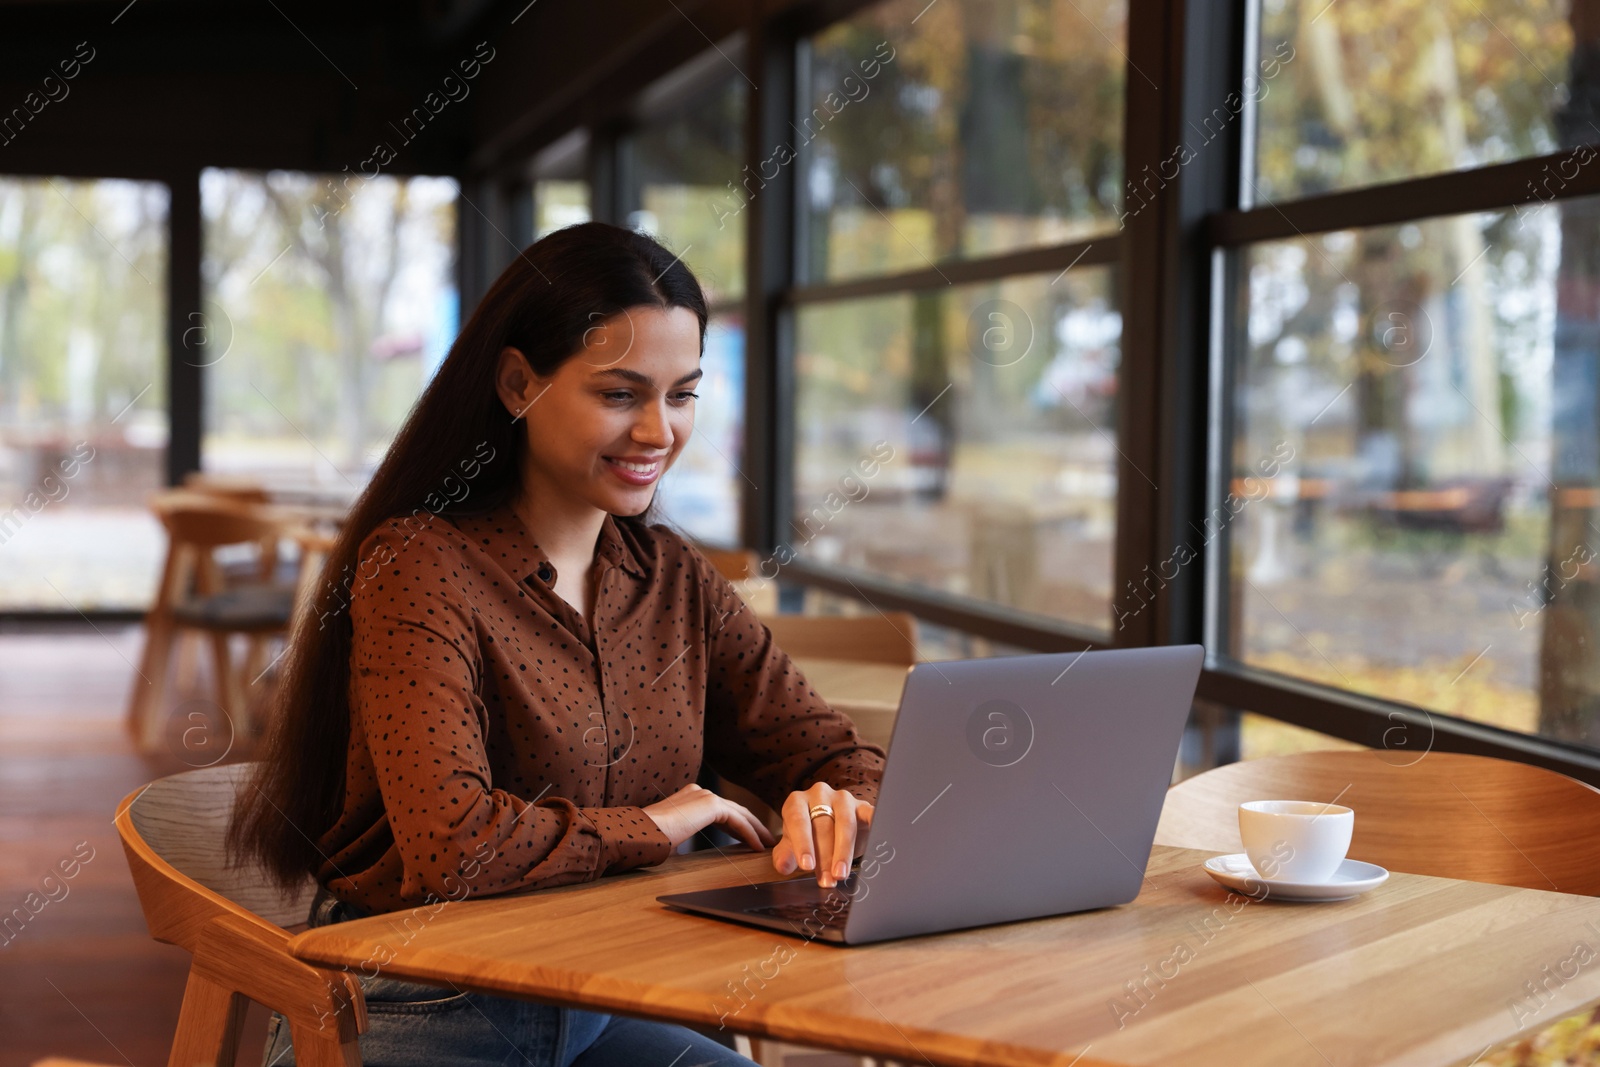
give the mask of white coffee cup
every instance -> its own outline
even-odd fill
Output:
[[[1321,883],[1331,879],[1346,857],[1352,837],[1354,812],[1350,807],[1318,802],[1279,800],[1262,800],[1241,803],[1238,814],[1240,835],[1251,864],[1264,879],[1291,882]]]

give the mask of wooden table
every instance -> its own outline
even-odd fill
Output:
[[[1600,899],[1402,874],[1362,898],[1331,904],[1287,904],[1230,895],[1198,869],[1207,853],[1156,846],[1142,896],[1121,908],[853,948],[841,948],[672,911],[654,902],[655,895],[772,878],[767,856],[739,853],[674,856],[661,866],[579,886],[453,903],[310,930],[293,938],[291,952],[319,964],[360,968],[390,956],[383,973],[407,979],[710,1027],[921,1063],[1012,1067],[1140,1065],[1463,1065],[1524,1028],[1536,1029],[1600,998]]]
[[[847,715],[856,725],[863,738],[887,748],[908,668],[880,663],[801,657],[794,657],[794,661],[810,684],[831,706]]]

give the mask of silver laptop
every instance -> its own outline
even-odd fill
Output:
[[[858,944],[1125,904],[1138,895],[1203,659],[1200,645],[920,663],[909,669],[874,818],[852,875],[835,888],[820,889],[813,874],[779,881],[657,897],[671,907],[837,944]]]

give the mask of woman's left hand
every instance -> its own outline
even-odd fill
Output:
[[[854,855],[858,829],[870,826],[874,809],[873,804],[856,798],[846,790],[836,789],[824,783],[818,783],[803,791],[792,792],[782,806],[783,836],[773,850],[773,863],[779,874],[789,875],[798,870],[816,870],[820,887],[831,887],[849,875]],[[831,808],[832,814],[818,814],[814,819],[811,813],[819,804]]]

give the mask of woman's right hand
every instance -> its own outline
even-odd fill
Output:
[[[723,826],[729,833],[757,852],[775,843],[776,839],[764,824],[744,806],[707,790],[697,784],[689,784],[663,800],[643,808],[675,847],[705,827],[715,824]]]

